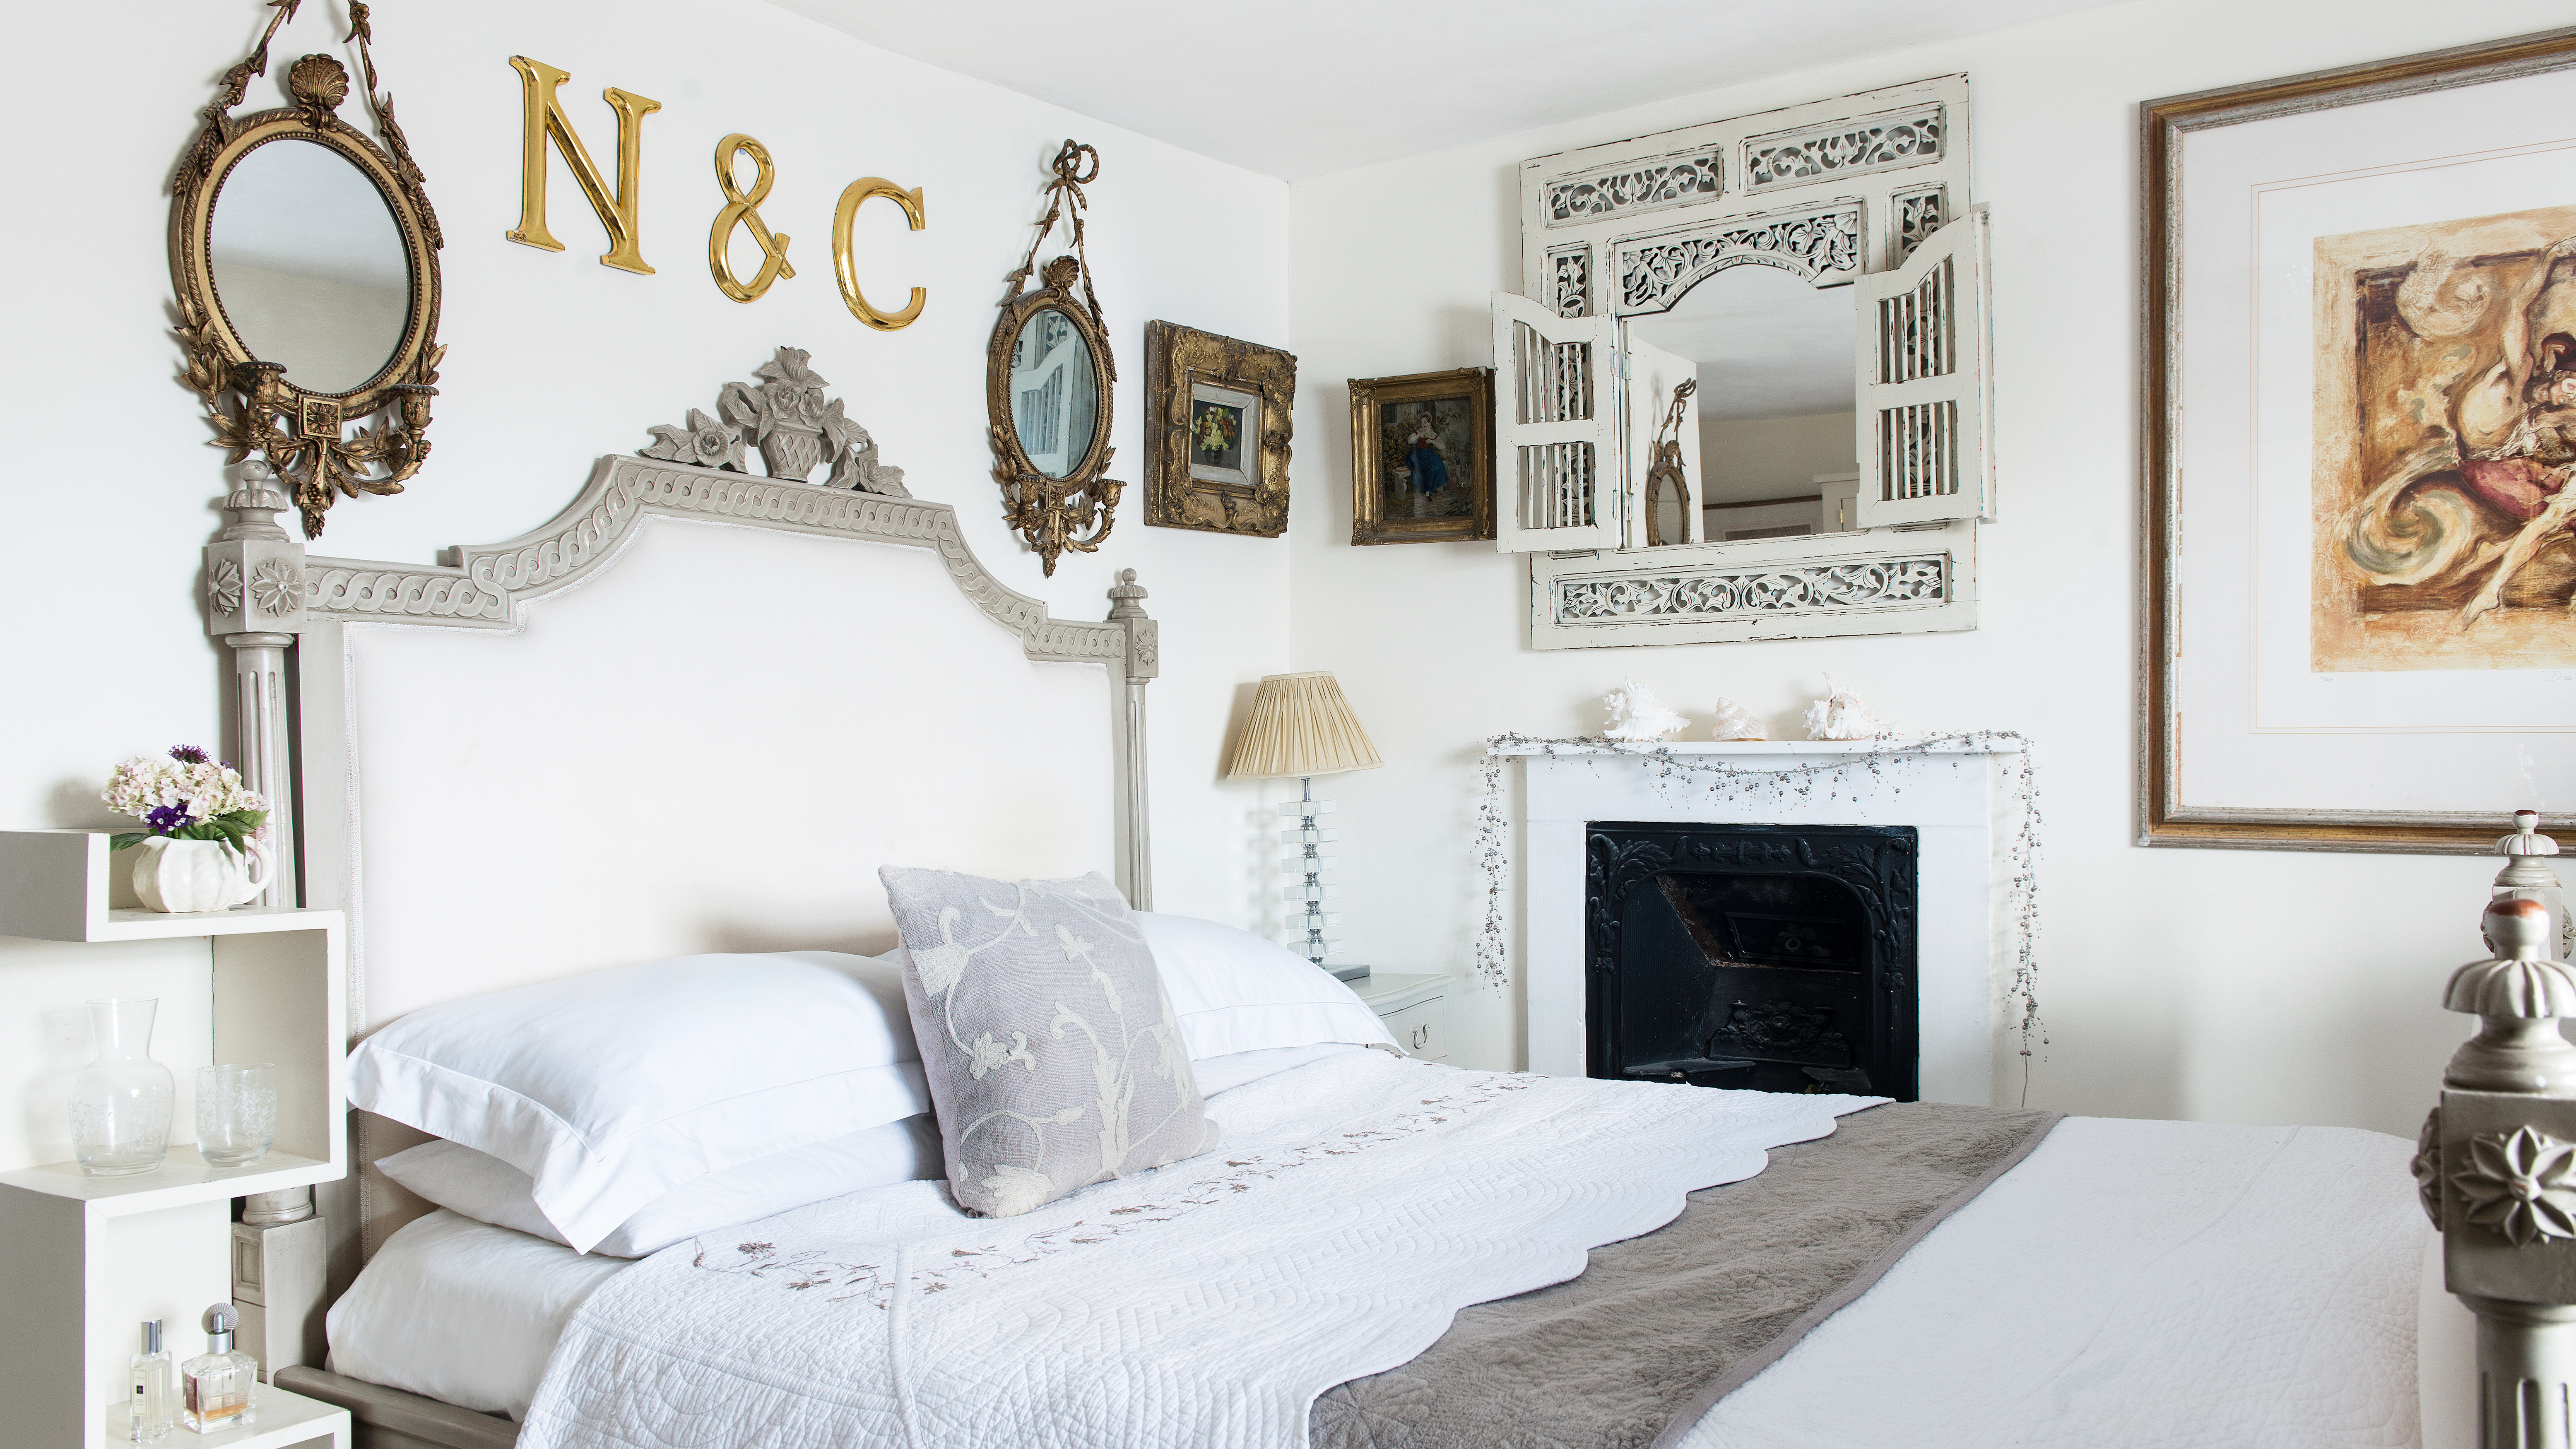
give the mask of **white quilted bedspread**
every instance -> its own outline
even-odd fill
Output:
[[[931,1182],[819,1203],[756,1225],[756,1239],[682,1243],[611,1278],[576,1315],[559,1343],[520,1437],[521,1449],[901,1446],[1302,1446],[1313,1397],[1336,1383],[1401,1365],[1437,1340],[1459,1308],[1576,1276],[1592,1247],[1650,1231],[1677,1216],[1689,1191],[1758,1174],[1770,1147],[1829,1135],[1835,1117],[1880,1099],[1762,1094],[1454,1070],[1368,1052],[1314,1064],[1226,1094],[1218,1151],[1002,1220],[965,1218]]]

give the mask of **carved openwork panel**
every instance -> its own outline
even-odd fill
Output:
[[[1549,226],[1564,226],[1604,217],[1663,209],[1717,196],[1722,189],[1722,164],[1719,152],[1712,149],[1657,158],[1651,161],[1558,178],[1548,184],[1545,203]]]
[[[1910,256],[1919,245],[1950,218],[1946,186],[1937,184],[1928,187],[1898,190],[1891,195],[1895,212],[1895,242],[1897,259]]]
[[[1532,645],[1542,649],[1955,631],[1976,626],[1975,524],[1962,522],[1869,534],[1830,534],[1638,550],[1532,556]]]
[[[1554,594],[1559,624],[1653,616],[1720,618],[1732,615],[1910,607],[1942,600],[1949,570],[1945,555],[1934,553],[1920,556],[1779,568],[1711,569],[1559,583]]]
[[[1697,283],[1733,266],[1752,265],[1775,267],[1820,285],[1859,274],[1862,236],[1860,203],[1847,201],[1824,208],[1730,222],[1707,223],[1692,229],[1620,244],[1615,257],[1619,286],[1618,310],[1622,315],[1664,310]]]
[[[1746,141],[1744,171],[1747,191],[1759,192],[1819,179],[1915,165],[1941,156],[1945,126],[1943,108],[1938,104],[1893,114],[1755,137]]]
[[[1548,253],[1551,299],[1558,316],[1575,317],[1589,315],[1591,308],[1590,286],[1591,250],[1588,244],[1553,249]]]

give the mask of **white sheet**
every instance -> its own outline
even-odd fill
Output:
[[[330,1371],[474,1410],[523,1417],[563,1328],[573,1313],[601,1283],[633,1265],[633,1260],[577,1254],[563,1245],[438,1209],[394,1232],[326,1316]]]
[[[1834,1117],[1875,1099],[1708,1091],[1651,1084],[1474,1072],[1361,1052],[1240,1087],[1217,1110],[1227,1133],[1217,1152],[1087,1190],[1008,1220],[966,1219],[930,1184],[896,1186],[779,1215],[740,1240],[702,1236],[619,1273],[573,1315],[527,1417],[520,1448],[828,1449],[853,1443],[1174,1446],[1302,1445],[1312,1398],[1338,1381],[1402,1365],[1439,1337],[1459,1307],[1573,1277],[1591,1247],[1652,1230],[1678,1214],[1689,1190],[1758,1173],[1770,1147],[1827,1135]]]
[[[1714,1406],[1684,1442],[1688,1449],[1983,1449],[2011,1445],[2200,1449],[2204,1446],[2415,1446],[2418,1434],[2415,1356],[2421,1252],[2430,1228],[2414,1199],[2405,1140],[2351,1129],[2246,1127],[2103,1119],[2068,1119],[2024,1162],[1935,1230],[1859,1301],[1818,1328],[1772,1367]]]

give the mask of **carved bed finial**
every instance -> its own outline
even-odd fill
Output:
[[[823,486],[908,499],[901,468],[883,464],[877,444],[866,428],[847,417],[843,401],[827,393],[828,382],[810,369],[808,351],[781,345],[772,360],[754,371],[759,383],[729,382],[719,391],[716,416],[691,408],[683,425],[656,425],[648,429],[659,441],[637,451],[644,457],[748,474],[746,443],[759,447],[767,476],[806,483],[817,466],[831,465]]]
[[[2547,956],[2553,924],[2548,907],[2540,901],[2507,897],[2491,901],[2483,916],[2485,941],[2496,956],[2457,968],[2446,990],[2445,1009],[2478,1014],[2482,1030],[2457,1050],[2445,1075],[2448,1085],[2487,1091],[2537,1092],[2576,1081],[2576,1049],[2556,1029],[2559,1016],[2576,1016],[2576,970]]]

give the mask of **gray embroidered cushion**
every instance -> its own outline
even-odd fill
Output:
[[[903,976],[914,1030],[937,1114],[951,1189],[960,1206],[988,1217],[1022,1214],[1092,1183],[1122,1177],[1213,1149],[1219,1126],[1207,1118],[1160,976],[1140,930],[1113,885],[1097,873],[1070,880],[1004,882],[941,871],[885,867],[879,873],[911,960]]]

